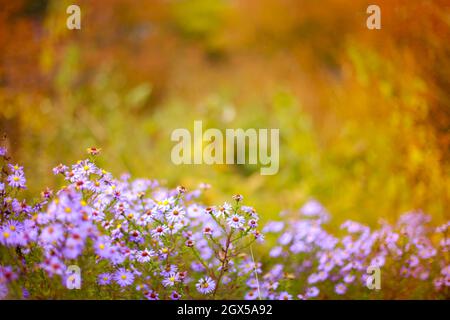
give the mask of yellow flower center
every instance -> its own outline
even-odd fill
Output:
[[[126,275],[122,275],[121,278],[121,279],[126,280],[127,279]]]
[[[10,234],[8,232],[4,232],[3,235],[4,238],[9,238]]]
[[[100,250],[102,250],[106,247],[105,246],[104,244],[100,244],[99,247]]]
[[[65,210],[66,213],[71,213],[72,211],[73,210],[69,207],[66,207]]]
[[[19,177],[18,176],[14,176],[13,179],[15,182],[19,181]]]

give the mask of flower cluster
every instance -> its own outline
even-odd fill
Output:
[[[254,208],[243,204],[243,195],[234,195],[230,201],[214,206],[203,205],[200,200],[203,192],[210,187],[205,184],[190,192],[181,186],[170,190],[154,180],[140,179],[133,180],[126,174],[117,179],[96,165],[95,158],[101,150],[96,148],[88,148],[89,158],[70,166],[58,165],[53,170],[66,184],[56,192],[46,188],[37,200],[30,202],[18,199],[18,194],[27,187],[23,167],[10,163],[5,149],[0,147],[0,159],[3,163],[0,179],[0,298],[44,298],[67,297],[75,277],[69,272],[73,266],[80,267],[83,297],[97,298],[170,299],[228,298],[263,299],[301,299],[346,297],[363,298],[407,298],[424,295],[413,290],[427,290],[432,298],[449,298],[450,275],[448,223],[436,228],[429,227],[430,217],[420,212],[406,213],[394,224],[383,222],[377,231],[355,221],[346,221],[334,235],[325,229],[330,215],[320,203],[314,200],[307,202],[293,218],[285,215],[281,221],[269,221],[260,232],[259,216]],[[369,268],[380,268],[384,295],[381,296],[365,287],[370,280]],[[254,261],[253,243],[265,242],[265,246],[258,246],[259,261]]]
[[[115,180],[112,175],[96,166],[94,157],[99,149],[89,148],[90,158],[79,162],[72,166],[59,165],[53,169],[54,174],[61,175],[67,185],[55,193],[47,189],[37,203],[30,205],[14,197],[20,189],[25,188],[25,178],[22,166],[6,164],[7,185],[1,184],[0,203],[1,216],[0,235],[1,264],[8,262],[18,268],[15,272],[10,265],[0,268],[0,297],[8,296],[8,284],[15,279],[21,285],[34,274],[44,272],[47,278],[60,277],[63,286],[67,286],[69,265],[91,266],[89,272],[96,270],[94,287],[101,291],[116,293],[133,292],[132,296],[137,298],[162,299],[196,298],[206,295],[217,297],[238,287],[241,278],[255,271],[250,269],[244,276],[238,267],[250,259],[249,250],[253,243],[263,241],[263,235],[257,230],[259,217],[254,208],[242,205],[242,196],[236,195],[231,203],[208,207],[194,201],[201,195],[201,190],[188,191],[181,186],[173,190],[165,188],[156,181],[144,179],[131,180],[127,174]]]
[[[264,299],[286,299],[337,298],[346,294],[362,298],[374,293],[366,287],[372,280],[370,270],[379,269],[385,299],[386,298],[412,297],[412,288],[423,287],[434,285],[434,297],[449,298],[450,276],[450,264],[449,259],[450,239],[448,235],[450,222],[436,228],[429,227],[430,217],[421,212],[413,212],[402,215],[394,226],[382,220],[380,229],[372,230],[367,226],[354,221],[346,221],[341,226],[340,236],[334,236],[325,230],[324,225],[329,219],[329,214],[319,202],[311,200],[300,209],[299,218],[287,221],[269,221],[263,229],[264,233],[277,235],[276,244],[271,250],[269,254],[273,260],[273,266],[262,278],[260,292]],[[252,281],[247,285],[250,289],[246,297],[250,299],[254,298],[256,287]],[[294,287],[289,284],[294,280],[301,285]],[[394,292],[395,296],[388,296]]]

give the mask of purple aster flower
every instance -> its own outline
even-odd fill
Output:
[[[317,287],[309,287],[306,291],[306,296],[309,298],[316,297],[318,296],[320,291],[319,290]]]
[[[129,242],[130,241],[138,243],[142,243],[144,242],[144,238],[142,237],[140,232],[136,230],[134,230],[130,232]]]
[[[250,219],[248,223],[248,226],[251,228],[256,228],[258,225],[257,221],[254,219]]]
[[[66,268],[66,267],[62,261],[58,258],[54,256],[45,259],[41,266],[47,273],[51,278],[54,275],[60,275],[60,276],[64,275]]]
[[[210,259],[213,255],[214,254],[214,250],[208,246],[199,246],[199,252],[202,259],[206,260]]]
[[[126,257],[120,250],[120,248],[116,246],[112,246],[108,248],[108,252],[107,259],[116,265],[119,264],[123,263],[125,261]]]
[[[269,256],[275,258],[275,257],[279,257],[283,252],[283,248],[281,246],[277,246],[273,248],[272,248],[269,254]]]
[[[175,203],[175,198],[173,197],[168,197],[170,198],[165,198],[159,201],[157,201],[157,209],[163,212],[164,212],[170,209],[173,204]]]
[[[110,252],[111,244],[109,238],[105,236],[103,236],[98,238],[94,245],[95,252],[99,257],[107,259],[111,256],[111,250]]]
[[[30,293],[26,288],[22,288],[22,298],[24,299],[28,299],[30,297]]]
[[[141,291],[145,292],[148,291],[148,285],[144,284],[137,284],[135,288],[137,291]]]
[[[354,274],[347,274],[343,279],[345,283],[352,283],[355,279],[356,278]]]
[[[408,258],[407,263],[408,263],[410,267],[414,267],[418,266],[420,261],[418,257],[416,255],[412,255]]]
[[[340,295],[346,294],[344,293],[347,291],[347,287],[342,283],[340,283],[335,286],[335,292]]]
[[[242,197],[244,196],[240,194],[236,194],[232,196],[233,199],[237,202],[238,202],[242,201],[244,197]]]
[[[300,210],[300,211],[304,216],[311,217],[321,217],[321,216],[325,217],[328,215],[324,207],[318,201],[314,200],[309,200]]]
[[[252,289],[253,290],[248,291],[245,296],[244,299],[247,300],[254,300],[258,298],[258,295],[256,290]]]
[[[72,237],[68,237],[64,245],[64,248],[62,252],[64,257],[67,259],[75,259],[82,253],[84,246],[84,241],[80,242],[80,240]]]
[[[196,204],[192,204],[187,207],[187,216],[191,218],[197,218],[201,216],[202,216],[202,207]]]
[[[257,278],[251,277],[253,278],[249,278],[246,282],[246,284],[249,288],[253,289],[257,289],[259,285],[257,280],[255,279]]]
[[[203,234],[206,235],[212,235],[213,231],[213,230],[210,226],[206,226],[203,230]]]
[[[101,273],[103,274],[99,274],[98,277],[97,281],[99,285],[108,285],[110,284],[112,279],[112,275],[109,273]]]
[[[161,268],[160,275],[164,277],[168,277],[171,273],[174,273],[178,271],[178,266],[173,264],[166,266],[161,265],[160,268]]]
[[[386,243],[386,244],[390,245],[388,244],[396,244],[396,243],[399,238],[399,234],[394,232],[390,232],[390,234],[389,232],[385,239]]]
[[[151,257],[154,256],[155,256],[155,252],[152,250],[145,249],[141,251],[138,251],[136,254],[136,260],[141,263],[144,263],[150,261]]]
[[[0,283],[8,283],[17,279],[18,277],[18,275],[14,272],[12,267],[10,266],[0,266]]]
[[[433,282],[433,284],[436,290],[441,290],[444,284],[444,279],[440,277],[441,278],[436,278]]]
[[[279,237],[278,242],[282,245],[287,245],[292,241],[293,237],[292,233],[290,232],[285,232]]]
[[[273,291],[277,289],[279,285],[279,282],[277,281],[269,280],[265,282],[262,285],[263,288],[270,291]]]
[[[224,275],[221,280],[221,283],[225,284],[225,285],[231,282],[232,281],[231,277],[230,277],[226,275]],[[233,269],[231,268],[230,268],[231,270]]]
[[[278,233],[282,231],[284,227],[284,222],[278,221],[269,221],[262,230],[265,233]]]
[[[207,183],[203,183],[203,182],[199,184],[198,187],[199,189],[203,190],[207,190],[211,188],[211,185]]]
[[[196,283],[196,287],[198,291],[202,294],[208,294],[214,291],[215,287],[215,281],[213,280],[208,276],[207,276],[203,278],[202,278]]]
[[[181,295],[178,292],[174,291],[173,291],[170,296],[171,300],[179,300],[181,299]]]
[[[159,295],[156,291],[152,290],[151,291],[144,293],[145,297],[149,300],[159,300]]]
[[[23,174],[23,166],[19,166],[18,164],[12,165],[13,164],[8,164],[8,168],[14,173],[21,174]]]
[[[255,238],[258,243],[263,243],[265,239],[265,238],[264,234],[259,231],[254,229],[250,232]]]
[[[96,167],[93,163],[88,160],[83,160],[78,163],[72,167],[75,176],[80,177],[86,177],[92,174],[96,173],[97,169]]]
[[[167,213],[167,220],[172,223],[177,222],[183,219],[185,215],[185,213],[184,209],[179,206],[177,206],[175,207]]]
[[[113,277],[119,286],[124,287],[128,286],[132,284],[134,280],[134,275],[133,273],[128,271],[124,268],[121,268],[115,272]]]
[[[68,167],[64,165],[60,164],[59,165],[55,167],[51,170],[54,172],[52,173],[56,175],[59,174],[65,174],[68,169]]]
[[[443,224],[436,228],[436,232],[441,233],[445,233],[450,227],[450,221],[448,222]]]
[[[58,198],[50,204],[47,213],[53,216],[60,221],[74,223],[79,221],[83,218],[83,214],[87,212],[89,209],[82,197],[81,193],[78,192],[71,188],[66,188],[68,189],[64,189],[58,193]]]
[[[341,229],[345,229],[350,233],[356,233],[365,231],[367,227],[366,227],[361,224],[354,221],[348,220],[341,225]]]
[[[258,215],[256,211],[253,207],[249,206],[243,206],[242,205],[241,210],[244,212],[252,216],[254,219],[258,219]]]
[[[199,262],[198,262],[195,261],[191,263],[191,269],[195,272],[201,272],[205,271],[205,267]]]
[[[232,211],[232,207],[229,203],[225,202],[222,206],[220,206],[215,210],[214,211],[214,216],[219,217],[225,217],[229,215]]]
[[[6,246],[11,246],[19,244],[21,236],[21,232],[23,231],[23,226],[20,222],[13,220],[9,220],[6,224],[0,227],[0,243]]]
[[[255,271],[255,269],[257,273],[261,273],[261,263],[258,263],[254,262],[250,259],[247,259],[243,261],[242,262],[239,266],[240,275],[244,275]]]
[[[282,292],[281,292],[278,298],[278,300],[292,300],[292,295],[285,291],[284,291]]]
[[[167,233],[169,229],[166,225],[160,225],[152,230],[151,233],[152,237],[156,239],[160,239],[159,238]]]
[[[431,246],[424,246],[420,248],[418,253],[420,258],[425,259],[429,259],[435,256],[437,252],[437,250],[430,245]]]
[[[328,261],[327,261],[319,265],[318,269],[323,270],[321,271],[327,272],[331,271],[334,267],[335,265],[334,261],[330,260]]]
[[[0,147],[0,156],[2,156],[2,157],[6,155],[7,153],[7,149],[4,147]]]
[[[244,217],[241,216],[237,214],[234,214],[228,218],[227,221],[228,225],[232,228],[238,229],[243,227],[245,221]]]
[[[185,245],[188,247],[194,247],[195,243],[195,241],[190,239],[188,239],[187,241],[186,239]]]
[[[12,203],[11,204],[13,211],[18,214],[23,214],[30,213],[31,211],[31,207],[27,205],[25,200],[21,201],[16,200],[18,199],[13,199]]]
[[[170,272],[162,281],[162,283],[164,287],[174,286],[176,282],[180,282],[179,275],[177,272]]]
[[[25,182],[26,184],[26,180],[23,173],[13,173],[7,177],[7,181],[10,186],[14,188],[15,188],[23,189],[26,188]]]
[[[310,274],[307,280],[309,284],[314,284],[318,282],[319,281],[319,277],[318,273],[313,273],[311,274]]]
[[[41,242],[50,244],[50,243],[62,241],[64,238],[64,228],[59,224],[53,224],[44,228],[41,233],[39,237],[39,238]]]

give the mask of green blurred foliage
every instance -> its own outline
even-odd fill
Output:
[[[417,2],[411,5],[409,1],[381,1],[383,27],[379,32],[365,29],[366,1],[346,2],[331,0],[318,4],[307,1],[282,0],[246,1],[150,1],[143,3],[110,0],[101,2],[79,1],[82,12],[82,30],[69,32],[65,26],[67,1],[41,1],[35,6],[24,0],[6,4],[0,16],[0,43],[3,48],[0,91],[0,128],[16,161],[25,165],[30,195],[48,185],[55,186],[59,183],[49,172],[58,163],[71,163],[85,156],[85,149],[90,146],[102,147],[101,165],[116,174],[124,172],[165,180],[170,185],[182,184],[192,188],[202,181],[212,184],[209,201],[226,200],[231,193],[243,193],[248,203],[255,205],[265,219],[274,218],[280,210],[297,208],[310,197],[318,198],[334,215],[335,225],[350,217],[374,225],[380,217],[393,219],[406,210],[421,209],[433,215],[437,221],[447,219],[450,200],[449,155],[449,63],[443,52],[448,52],[449,25],[443,12],[449,7],[442,1]],[[260,176],[258,167],[249,165],[175,166],[170,160],[172,130],[179,128],[193,129],[193,120],[203,120],[204,126],[218,128],[280,128],[280,172],[274,176]]]

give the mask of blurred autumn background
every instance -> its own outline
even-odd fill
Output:
[[[76,1],[0,0],[0,132],[7,137],[0,143],[7,146],[15,161],[24,165],[28,180],[28,191],[31,196],[48,185],[55,187],[60,182],[50,172],[60,162],[69,164],[86,156],[86,147],[102,147],[101,166],[117,175],[123,172],[165,180],[172,186],[182,184],[193,190],[200,182],[210,183],[214,188],[207,194],[211,201],[226,200],[233,193],[241,193],[267,220],[283,209],[295,209],[312,197],[322,202],[338,223],[350,218],[374,225],[380,217],[392,220],[405,211],[422,209],[439,221],[449,218],[450,188],[450,1],[390,0],[363,1],[323,0],[319,2],[294,0],[228,0]],[[273,176],[261,176],[258,167],[250,165],[174,166],[170,159],[170,133],[177,128],[192,128],[195,119],[203,120],[205,126],[217,128],[280,128],[280,172]],[[81,30],[68,30],[66,9],[72,3],[81,7]],[[381,7],[381,30],[368,30],[366,9],[372,3]]]

